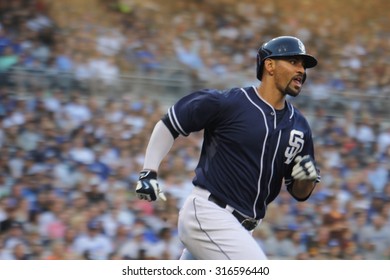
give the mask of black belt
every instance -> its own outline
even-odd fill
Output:
[[[238,211],[234,210],[233,210],[232,214],[240,223],[246,230],[250,231],[256,228],[256,227],[259,223],[259,221],[253,218],[248,218],[240,214]],[[216,197],[212,194],[209,195],[208,200],[213,202],[222,208],[226,208],[227,206],[227,204],[223,202]]]

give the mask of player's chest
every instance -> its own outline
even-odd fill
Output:
[[[292,137],[295,139],[296,136],[291,136],[293,134],[297,134],[303,138],[303,133],[296,133],[297,128],[294,123],[288,119],[288,116],[277,124],[275,117],[271,114],[267,115],[266,113],[253,111],[246,111],[235,115],[235,117],[227,119],[216,131],[220,139],[234,145],[244,145],[247,147],[257,149],[262,146],[264,149],[277,147],[278,146],[286,147],[291,142],[290,138]]]

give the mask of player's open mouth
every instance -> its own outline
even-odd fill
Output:
[[[302,78],[300,77],[295,77],[293,80],[295,84],[299,87],[303,86],[302,85]]]

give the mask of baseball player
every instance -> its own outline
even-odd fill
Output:
[[[278,195],[283,184],[294,198],[300,202],[308,199],[320,178],[315,161],[311,130],[303,114],[286,100],[286,96],[298,96],[306,78],[306,69],[316,66],[317,59],[306,53],[303,43],[297,38],[289,36],[281,36],[268,41],[259,48],[257,58],[257,77],[261,82],[258,87],[254,86],[224,90],[206,89],[194,92],[182,98],[168,110],[167,114],[156,124],[147,147],[143,169],[140,174],[136,189],[138,198],[153,201],[159,198],[164,200],[165,196],[157,180],[157,174],[160,163],[169,151],[178,135],[187,136],[192,132],[204,130],[204,139],[200,156],[193,180],[194,187],[179,213],[178,226],[179,236],[186,248],[180,259],[266,259],[265,254],[252,236],[252,232],[265,216],[267,207]]]

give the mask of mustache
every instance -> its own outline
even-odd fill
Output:
[[[298,74],[294,76],[291,80],[292,81],[297,80],[302,83],[303,83],[304,79],[304,74]]]

